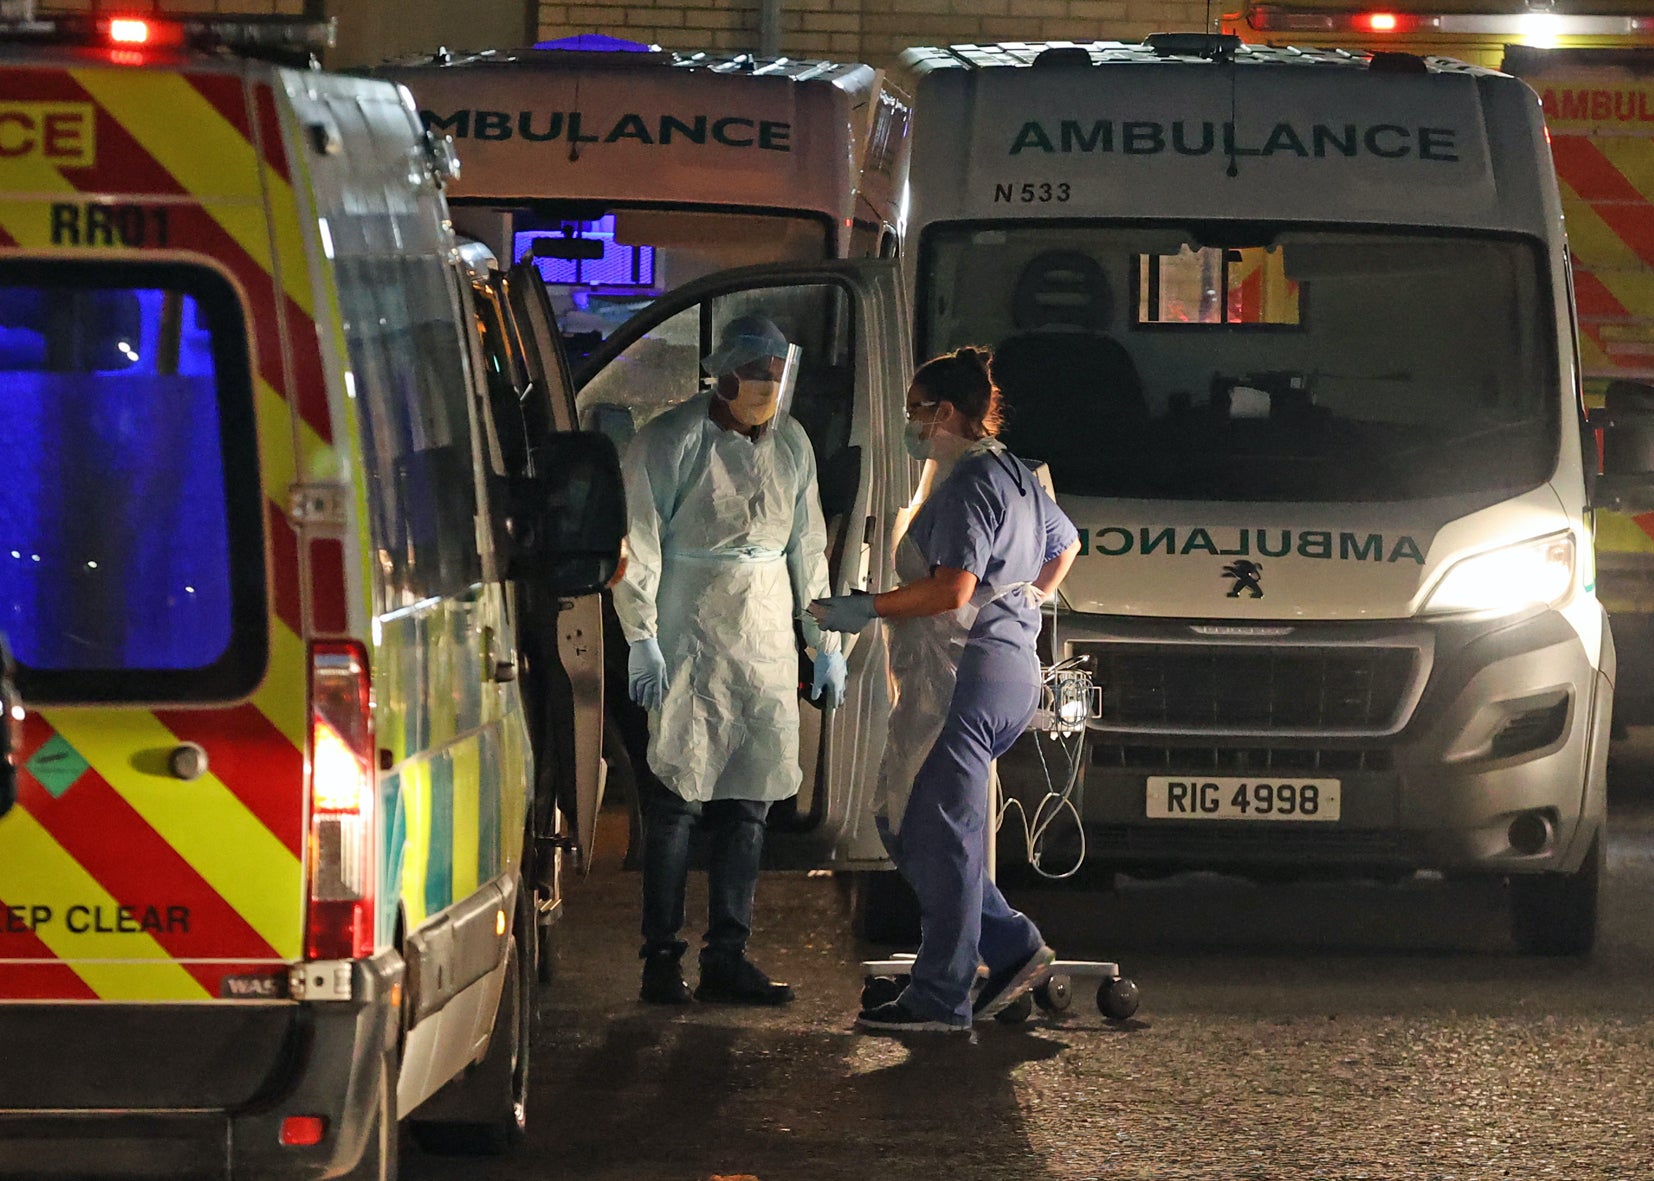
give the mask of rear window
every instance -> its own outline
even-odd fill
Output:
[[[46,701],[192,701],[240,697],[259,683],[267,653],[260,485],[245,326],[238,297],[223,277],[197,266],[98,261],[0,264],[0,563],[0,622],[19,663],[19,688],[26,699]]]

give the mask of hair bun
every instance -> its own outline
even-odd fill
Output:
[[[987,372],[991,356],[987,350],[980,347],[967,345],[956,349],[956,355],[960,360],[980,369],[985,373]]]

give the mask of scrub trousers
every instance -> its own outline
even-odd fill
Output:
[[[678,937],[685,920],[685,900],[692,832],[698,823],[708,830],[710,841],[708,872],[709,921],[699,962],[733,962],[743,958],[750,934],[769,801],[721,798],[703,803],[687,801],[666,787],[639,779],[643,816],[642,901],[642,958],[666,949],[680,955],[688,948]]]
[[[994,972],[1020,962],[1043,945],[1042,935],[1032,921],[1009,905],[990,877],[987,861],[990,765],[1025,731],[1038,705],[1038,664],[1033,653],[1002,646],[967,646],[943,729],[919,770],[898,833],[893,834],[882,816],[877,826],[894,863],[915,890],[921,909],[921,941],[902,1003],[910,1012],[963,1027],[972,1024],[971,994],[980,962]]]

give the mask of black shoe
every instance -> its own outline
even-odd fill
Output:
[[[980,1020],[989,1019],[1043,980],[1056,958],[1055,951],[1043,944],[1024,959],[990,974],[980,988],[973,1003],[973,1019]]]
[[[782,1005],[793,1000],[793,990],[789,984],[771,981],[767,975],[743,956],[733,960],[702,960],[699,985],[694,992],[695,999],[705,1002],[756,1005]]]
[[[664,948],[645,953],[639,998],[648,1003],[678,1005],[688,1004],[691,999],[690,989],[683,977],[681,967],[682,945],[677,948]]]
[[[957,1025],[944,1021],[925,1017],[910,1010],[899,999],[879,1006],[861,1011],[855,1022],[856,1027],[870,1032],[887,1033],[926,1032],[964,1032],[969,1030],[969,1025]]]

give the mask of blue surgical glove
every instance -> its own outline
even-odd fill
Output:
[[[650,637],[634,641],[630,644],[628,666],[628,689],[631,700],[636,704],[650,710],[660,709],[667,691],[667,672],[664,658],[656,638]]]
[[[877,615],[874,603],[876,596],[866,593],[855,593],[814,600],[809,611],[823,629],[854,634],[864,629]]]
[[[814,661],[814,676],[810,700],[821,701],[824,689],[826,693],[824,708],[836,709],[842,705],[846,690],[847,666],[844,655],[837,651],[818,653]]]

